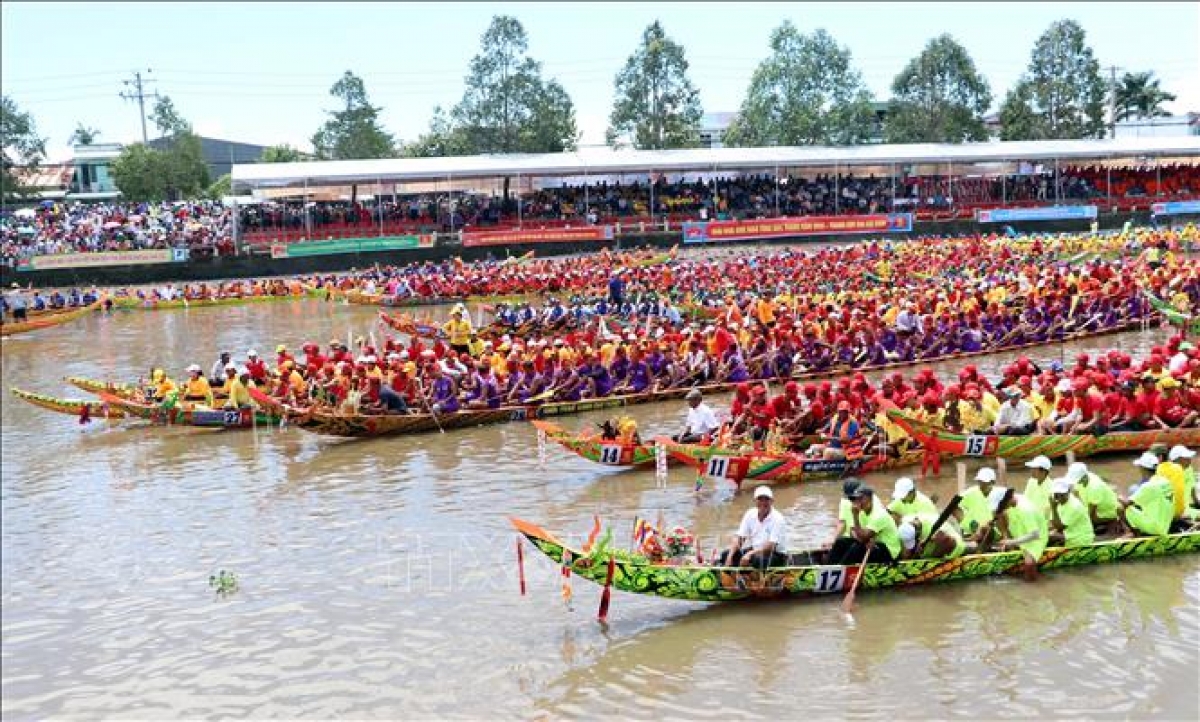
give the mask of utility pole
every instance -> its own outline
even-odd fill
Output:
[[[120,97],[127,100],[136,100],[139,105],[143,143],[148,143],[145,106],[145,98],[159,98],[157,92],[149,93],[145,92],[145,85],[153,81],[143,78],[141,71],[135,71],[133,80],[123,80],[124,85],[133,89],[129,92],[121,92]],[[147,69],[145,73],[149,74],[151,70]]]
[[[1119,68],[1115,65],[1108,68],[1110,73],[1108,98],[1109,122],[1110,137],[1115,139],[1116,109],[1116,104],[1117,72]]]

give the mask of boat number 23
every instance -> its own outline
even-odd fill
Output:
[[[814,591],[818,593],[825,593],[838,592],[843,589],[846,573],[845,567],[830,567],[821,569],[817,572],[814,584]]]

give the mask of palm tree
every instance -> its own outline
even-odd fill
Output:
[[[78,123],[76,128],[68,140],[68,143],[86,146],[90,146],[100,134],[98,130],[86,126],[82,123]]]
[[[1159,79],[1155,78],[1152,71],[1136,73],[1125,73],[1116,89],[1115,114],[1115,121],[1146,118],[1165,117],[1170,114],[1162,108],[1164,103],[1176,101],[1176,96],[1161,89]]]

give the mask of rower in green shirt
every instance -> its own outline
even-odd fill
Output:
[[[1027,468],[1031,469],[1031,475],[1027,482],[1023,497],[1048,517],[1050,509],[1050,489],[1052,481],[1050,476],[1050,472],[1053,466],[1051,460],[1045,456],[1038,456],[1024,464]]]
[[[1037,564],[1045,550],[1048,542],[1048,521],[1045,515],[1011,489],[996,487],[991,492],[988,499],[995,518],[995,525],[999,532],[1001,540],[997,546],[998,551],[1004,552],[1014,549],[1020,549],[1024,556],[1024,565],[1026,578],[1031,581],[1037,576]]]
[[[902,477],[896,480],[892,500],[887,509],[898,523],[905,517],[921,513],[938,514],[937,507],[929,497],[916,489],[914,481],[908,477]]]
[[[996,474],[995,469],[984,467],[978,470],[975,479],[979,485],[970,487],[962,494],[958,509],[955,514],[958,519],[962,530],[972,541],[979,542],[981,529],[992,521],[992,514],[987,499],[991,491],[995,488]]]
[[[897,529],[903,548],[901,559],[954,559],[965,553],[966,546],[955,522],[949,520],[941,526],[931,540],[930,532],[937,521],[937,515],[921,513],[905,517]]]
[[[1095,541],[1095,535],[1087,509],[1079,498],[1071,494],[1072,485],[1065,478],[1053,481],[1050,508],[1049,530],[1049,543],[1054,546],[1062,546],[1069,548],[1090,545]]]
[[[1125,531],[1122,537],[1147,536],[1159,536],[1168,534],[1174,515],[1174,492],[1170,482],[1158,475],[1156,470],[1160,462],[1154,454],[1146,452],[1133,463],[1139,468],[1141,475],[1140,483],[1131,497],[1123,503],[1121,514]]]
[[[860,486],[854,490],[853,525],[850,538],[837,539],[829,553],[827,562],[832,565],[850,565],[862,563],[888,563],[900,557],[901,545],[895,521],[882,503],[876,503],[873,490],[866,486]]]
[[[839,500],[837,519],[838,519],[833,538],[826,547],[831,547],[840,538],[846,538],[851,536],[851,532],[854,526],[853,511],[853,496],[858,487],[862,485],[861,481],[855,478],[849,478],[843,484],[843,498]]]
[[[1084,464],[1085,474],[1076,481],[1073,490],[1087,510],[1095,533],[1101,535],[1114,532],[1119,525],[1119,499],[1112,487],[1096,474],[1087,470]]]

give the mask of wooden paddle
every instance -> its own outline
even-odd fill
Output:
[[[863,560],[859,566],[858,572],[850,590],[844,598],[842,604],[842,609],[845,614],[850,615],[852,614],[854,602],[858,585],[865,573],[866,561],[874,545],[873,538],[866,546],[864,553]]]

